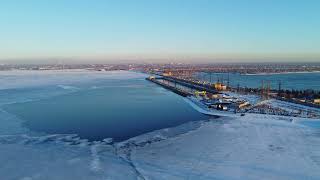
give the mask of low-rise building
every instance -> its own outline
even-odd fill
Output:
[[[223,91],[227,89],[227,86],[219,82],[218,82],[214,84],[214,88],[219,91]]]

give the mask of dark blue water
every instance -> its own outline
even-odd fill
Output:
[[[300,73],[278,74],[252,75],[232,74],[230,72],[229,76],[230,82],[230,86],[237,87],[238,83],[242,87],[246,87],[257,88],[261,87],[262,80],[266,82],[266,81],[270,81],[272,89],[278,89],[279,82],[281,82],[281,88],[286,89],[290,89],[302,90],[307,89],[320,90],[320,73]],[[218,79],[224,79],[225,84],[228,78],[228,74],[220,73],[211,73],[211,81],[215,83]],[[200,73],[195,76],[206,81],[210,81],[210,75],[205,73]]]
[[[208,119],[208,117],[197,112],[188,105],[184,101],[181,97],[145,80],[141,78],[140,79],[122,80],[101,80],[98,82],[92,82],[81,86],[80,90],[61,95],[56,95],[52,97],[42,99],[29,102],[17,103],[3,106],[3,109],[12,114],[14,114],[25,121],[25,126],[33,131],[44,132],[50,134],[78,134],[81,138],[85,138],[91,140],[100,140],[111,137],[116,141],[124,140],[144,133],[163,128],[176,126],[189,121]]]

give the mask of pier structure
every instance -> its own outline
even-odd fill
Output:
[[[208,84],[202,84],[196,83],[192,81],[185,80],[170,76],[171,77],[165,76],[162,77],[162,79],[172,82],[172,83],[176,83],[189,88],[194,89],[198,91],[205,91],[209,93],[215,94],[219,92],[215,89],[215,88]]]
[[[145,79],[161,86],[166,89],[170,90],[175,93],[184,97],[190,96],[193,95],[189,92],[183,90],[176,87],[176,82],[174,86],[172,86],[168,84],[161,82],[160,80],[164,79],[162,78],[150,77]]]
[[[195,82],[190,81],[170,76],[162,76],[154,77],[156,76],[153,76],[146,78],[147,80],[157,84],[161,86],[174,92],[175,93],[185,97],[188,96],[193,95],[192,93],[177,87],[177,85],[180,85],[194,90],[198,92],[205,92],[213,94],[215,94],[219,93],[214,87],[209,85],[203,84],[199,84]],[[169,82],[170,82],[174,85],[172,85],[162,82],[163,80]]]

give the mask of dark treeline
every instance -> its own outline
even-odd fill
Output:
[[[279,96],[289,98],[308,99],[309,100],[316,99],[320,98],[320,91],[317,91],[309,89],[307,90],[282,90],[278,91]]]

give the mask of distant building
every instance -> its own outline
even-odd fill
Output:
[[[218,82],[214,84],[215,89],[219,91],[223,91],[227,89],[227,86],[219,82]]]
[[[165,72],[164,71],[163,76],[172,76],[172,72]]]
[[[314,103],[316,104],[320,104],[320,99],[314,99]]]

